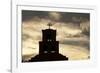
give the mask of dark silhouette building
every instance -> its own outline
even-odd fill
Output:
[[[50,29],[50,25],[51,26],[53,25],[51,23],[47,24],[49,25],[49,29],[42,30],[42,41],[39,41],[39,54],[32,58],[31,57],[31,61],[30,59],[29,62],[38,61],[53,61],[64,60],[68,60],[68,58],[60,54],[59,53],[59,41],[56,41],[56,30]]]

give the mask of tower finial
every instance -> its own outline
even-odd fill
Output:
[[[54,25],[51,23],[46,24],[49,26],[49,30],[50,28],[50,26]]]

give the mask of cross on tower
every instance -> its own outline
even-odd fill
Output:
[[[50,28],[50,26],[54,25],[51,23],[46,24],[49,26],[49,30]]]

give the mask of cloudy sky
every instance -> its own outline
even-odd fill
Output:
[[[48,29],[48,26],[47,25],[49,22],[53,24],[53,26],[51,26],[51,28],[57,30],[57,37],[56,35],[57,41],[59,41],[59,53],[63,54],[64,56],[69,57],[69,60],[77,60],[88,59],[89,55],[90,55],[89,53],[90,49],[89,45],[90,41],[89,39],[90,35],[90,14],[88,13],[80,13],[64,12],[56,12],[40,11],[34,11],[22,10],[22,45],[23,43],[22,48],[22,50],[23,60],[27,60],[31,58],[33,56],[37,55],[39,51],[39,41],[42,41],[42,30],[44,29]]]

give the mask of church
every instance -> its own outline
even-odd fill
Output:
[[[64,56],[63,55],[59,53],[59,41],[56,41],[56,30],[50,28],[51,25],[52,27],[52,24],[50,23],[48,23],[49,28],[44,30],[42,30],[42,41],[39,41],[39,54],[34,57],[33,57],[28,61],[30,62],[43,61],[59,61],[62,60],[60,61],[64,60],[68,60],[68,57]]]

